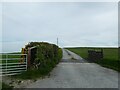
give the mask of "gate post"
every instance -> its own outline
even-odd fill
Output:
[[[30,64],[31,54],[31,50],[32,49],[28,48],[28,52],[27,59],[27,64],[29,68],[30,66],[31,62]]]

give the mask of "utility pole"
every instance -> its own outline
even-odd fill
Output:
[[[58,37],[57,39],[57,47],[58,45]]]

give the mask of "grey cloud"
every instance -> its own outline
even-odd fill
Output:
[[[66,46],[117,46],[118,38],[117,39],[118,32],[117,27],[117,3],[96,3],[92,2],[88,3],[83,2],[85,3],[79,2],[81,3],[4,3],[3,6],[3,42],[9,43],[6,42],[18,42],[22,44],[12,44],[13,46],[16,45],[16,50],[24,46],[22,42],[37,41],[47,41],[52,43],[56,43],[56,38],[59,37],[59,45],[63,47]],[[7,45],[4,45],[6,49],[3,50],[7,52]]]

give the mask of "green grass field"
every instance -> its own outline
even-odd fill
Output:
[[[5,64],[6,62],[5,58],[6,60],[6,58],[11,59],[9,58],[17,59],[15,60],[7,60],[7,63],[19,63],[17,62],[21,61],[16,58],[21,58],[21,55],[13,55],[15,54],[21,54],[21,52],[17,52],[15,53],[8,53],[8,55],[6,54],[0,54],[0,59],[3,59],[1,60],[0,61],[0,63]],[[9,54],[13,54],[11,55]]]
[[[118,54],[118,48],[103,48],[103,52],[104,56],[102,60],[98,60],[98,61],[94,63],[100,64],[102,66],[113,69],[117,71],[120,71],[118,67],[119,63]],[[79,47],[77,48],[65,48],[67,49],[74,52],[75,53],[79,55],[83,58],[87,60],[88,58],[88,49],[95,49],[96,50],[101,48],[92,48],[88,47],[90,48],[86,47]]]

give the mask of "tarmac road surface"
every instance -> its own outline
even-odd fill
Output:
[[[118,88],[118,72],[117,72],[113,70],[102,67],[94,63],[87,63],[87,61],[86,61],[79,56],[72,52],[68,50],[63,49],[63,57],[60,63],[54,68],[49,77],[42,79],[37,80],[37,81],[26,86],[26,88]]]

